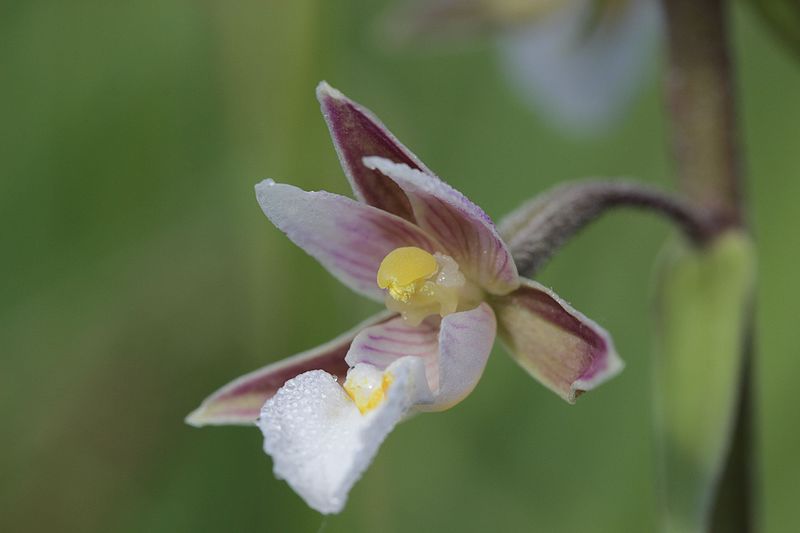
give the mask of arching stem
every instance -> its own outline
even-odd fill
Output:
[[[503,220],[500,225],[500,232],[508,244],[520,274],[526,276],[531,276],[541,268],[564,243],[604,213],[614,208],[627,207],[644,210],[663,216],[672,222],[693,242],[700,245],[716,234],[724,225],[724,221],[714,218],[711,211],[694,205],[676,196],[653,187],[630,181],[599,181],[588,180],[559,186],[525,203]]]

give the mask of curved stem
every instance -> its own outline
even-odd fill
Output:
[[[630,207],[649,211],[664,216],[677,225],[692,242],[701,244],[717,233],[724,224],[713,217],[710,211],[697,207],[675,195],[670,194],[653,187],[630,181],[598,181],[588,180],[559,186],[525,203],[503,220],[500,225],[500,232],[508,244],[520,274],[530,276],[542,267],[562,245],[581,230],[608,210],[619,207]]]

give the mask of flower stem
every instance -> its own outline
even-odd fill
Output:
[[[669,60],[666,90],[673,153],[677,166],[679,186],[688,196],[701,204],[725,214],[732,223],[742,224],[740,152],[738,148],[734,94],[727,36],[727,0],[663,0],[667,20]]]
[[[743,173],[737,135],[734,89],[728,37],[728,2],[724,0],[662,0],[667,22],[669,58],[666,93],[673,151],[680,188],[694,202],[717,213],[719,219],[732,226],[743,226],[746,218],[742,198]],[[752,310],[749,323],[745,327],[749,333],[742,347],[743,362],[738,406],[731,447],[712,511],[711,531],[750,532],[755,528],[751,476],[753,460],[751,438],[753,402],[751,361],[753,349]]]
[[[558,186],[522,205],[503,220],[500,225],[500,231],[509,248],[521,275],[531,276],[540,269],[564,243],[605,212],[617,207],[631,207],[645,210],[662,215],[674,222],[693,243],[700,245],[717,234],[724,222],[715,218],[712,211],[694,205],[676,196],[646,185],[630,181],[601,181],[587,180]]]

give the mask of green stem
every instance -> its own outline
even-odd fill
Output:
[[[741,169],[737,137],[734,93],[727,35],[727,2],[723,0],[664,0],[668,31],[669,67],[667,82],[667,95],[672,132],[673,155],[676,160],[680,187],[693,201],[728,215],[732,223],[740,224],[743,220],[740,189]]]
[[[667,20],[669,61],[666,89],[673,151],[680,188],[693,201],[714,211],[731,226],[743,226],[746,219],[742,198],[743,173],[738,145],[734,90],[727,29],[729,4],[724,0],[662,0]],[[754,512],[752,486],[753,451],[751,445],[752,413],[753,407],[751,359],[752,355],[752,334],[741,348],[743,358],[740,394],[730,451],[712,512],[711,531],[740,532],[753,532]],[[752,332],[752,319],[747,329]]]
[[[731,447],[712,511],[710,532],[714,533],[745,532],[755,531],[755,518],[752,498],[753,470],[752,465],[753,427],[752,354],[752,339],[747,339],[745,343],[745,358],[742,369],[740,393]]]

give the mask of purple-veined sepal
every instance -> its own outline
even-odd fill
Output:
[[[609,334],[602,328],[569,305],[549,289],[534,281],[523,278],[521,286],[511,294],[497,299],[494,306],[498,319],[500,337],[513,357],[526,371],[569,403],[574,403],[579,395],[598,386],[621,371],[624,365],[616,352]]]
[[[309,370],[320,369],[338,378],[342,378],[346,375],[348,368],[345,357],[355,336],[365,328],[391,319],[395,314],[388,312],[382,312],[368,319],[349,331],[322,345],[268,365],[240,377],[220,388],[202,402],[200,406],[185,419],[187,423],[196,427],[211,425],[254,425],[264,404],[270,398],[290,379]]]
[[[362,159],[367,156],[381,156],[393,161],[400,162],[425,172],[430,172],[424,164],[390,132],[372,112],[351,100],[325,82],[321,82],[317,88],[317,96],[343,169],[357,198],[368,204],[413,222],[414,216],[408,200],[400,188],[392,181],[376,170],[365,167],[362,163]]]

